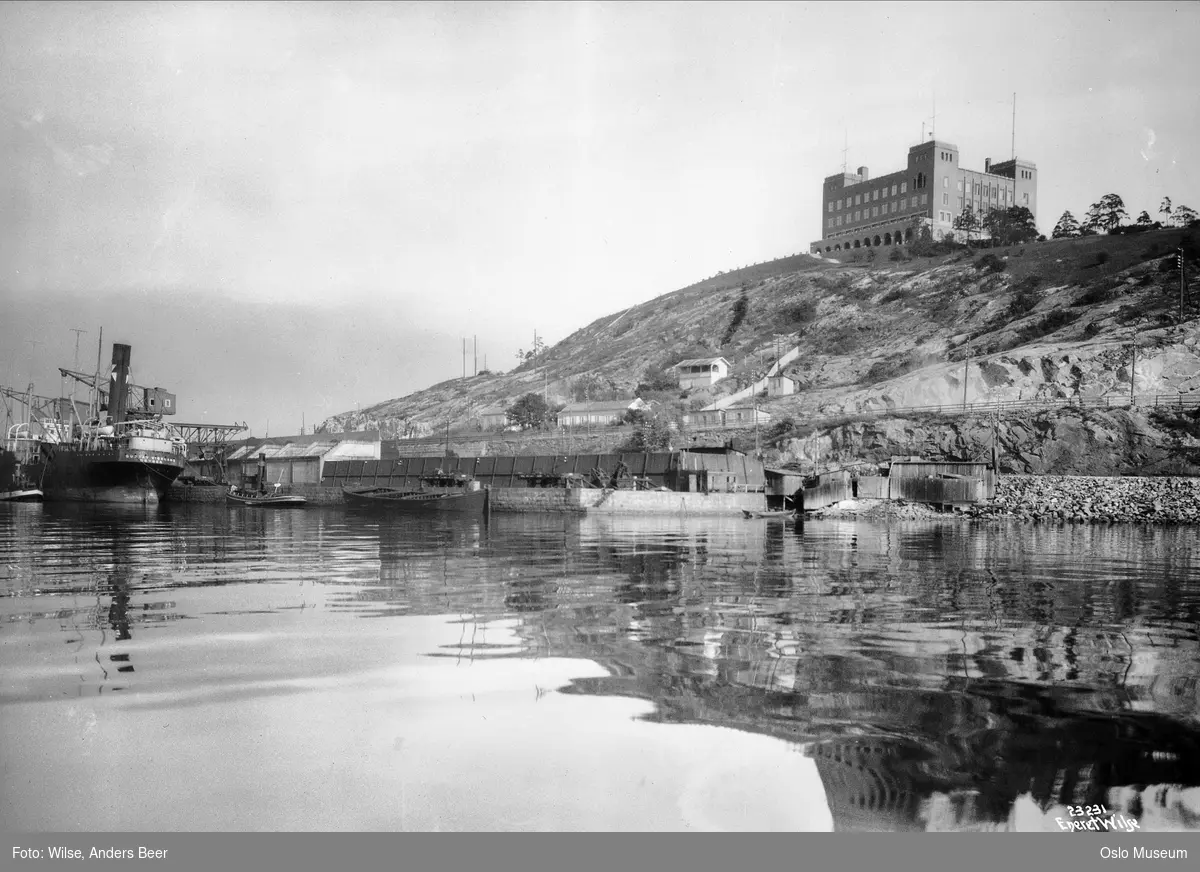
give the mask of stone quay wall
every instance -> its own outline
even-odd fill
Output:
[[[527,513],[538,512],[574,513],[581,514],[586,511],[579,496],[586,491],[578,489],[554,488],[492,488],[490,492],[490,510],[497,513],[502,512]]]
[[[699,493],[664,491],[639,491],[551,488],[491,488],[491,512],[529,513],[543,512],[581,514],[587,513],[622,514],[741,515],[742,509],[761,510],[766,507],[763,493]],[[290,485],[280,489],[281,493],[305,496],[310,505],[327,506],[345,505],[342,488],[317,485]],[[223,503],[228,489],[224,486],[179,486],[172,487],[168,500],[179,503]]]
[[[968,513],[972,517],[1062,521],[1200,524],[1200,478],[1180,477],[1113,477],[1002,475],[997,480],[995,500],[972,506]]]

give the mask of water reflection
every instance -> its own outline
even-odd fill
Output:
[[[583,806],[565,818],[544,808],[527,821],[450,811],[427,791],[448,772],[467,772],[485,744],[503,759],[488,762],[488,778],[514,778],[535,749],[571,769],[576,755],[597,754],[594,791],[636,790],[636,780],[605,789],[601,772],[631,766],[619,757],[655,729],[699,737],[679,763],[716,782],[699,751],[713,728],[761,743],[763,766],[737,782],[766,779],[784,747],[806,761],[834,829],[1052,829],[1063,805],[1105,804],[1156,828],[1200,829],[1200,583],[1187,528],[808,524],[803,532],[773,521],[495,515],[487,525],[478,520],[353,516],[337,510],[274,513],[187,506],[125,516],[22,507],[0,515],[5,568],[0,579],[0,654],[14,677],[0,691],[0,705],[23,705],[70,688],[76,696],[124,687],[127,710],[150,714],[193,709],[206,716],[233,702],[287,730],[313,714],[342,723],[332,706],[361,710],[405,686],[403,721],[443,768],[422,767],[426,811],[407,806],[406,826],[589,827]],[[460,682],[465,668],[475,669],[463,694],[510,693],[481,733],[474,712],[438,696],[433,683]],[[714,812],[715,789],[704,802],[653,819],[668,828],[742,819]],[[593,747],[553,745],[560,730],[579,735],[586,722]],[[780,826],[821,827],[819,814],[778,820]],[[614,808],[594,826],[633,826]],[[76,651],[69,663],[59,652],[64,636]]]

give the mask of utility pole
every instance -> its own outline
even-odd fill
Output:
[[[1134,392],[1136,365],[1136,341],[1131,343],[1132,351],[1132,357],[1130,379],[1130,407],[1132,408],[1134,404]]]
[[[753,408],[755,432],[755,456],[760,459],[762,456],[759,437],[759,407],[758,403],[755,403]]]
[[[478,365],[478,354],[477,335],[473,335],[473,344],[474,366],[473,376],[477,376],[479,368]]]
[[[465,373],[465,360],[466,348],[465,337],[463,337],[462,342],[462,376],[464,380],[466,376]]]
[[[963,388],[963,412],[966,413],[967,403],[967,382],[970,357],[969,347],[968,346],[964,363]]]
[[[1184,258],[1183,247],[1177,248],[1177,261],[1180,272],[1180,322],[1182,323],[1184,319],[1185,305],[1185,292],[1186,288],[1184,266]]]

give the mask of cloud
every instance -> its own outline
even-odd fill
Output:
[[[111,163],[114,150],[111,144],[105,143],[100,145],[88,144],[73,149],[60,145],[45,129],[46,113],[40,108],[33,111],[28,118],[20,119],[18,123],[24,130],[40,130],[42,143],[52,152],[55,163],[69,173],[81,177],[92,175]]]
[[[113,153],[113,148],[110,144],[94,145],[88,144],[73,150],[62,147],[46,136],[46,143],[53,150],[55,162],[66,171],[79,177],[83,177],[96,173],[110,163]]]
[[[1153,148],[1156,141],[1156,135],[1154,130],[1147,128],[1145,131],[1148,141],[1145,149],[1143,149],[1140,153],[1144,160],[1148,161],[1152,159],[1155,155]]]

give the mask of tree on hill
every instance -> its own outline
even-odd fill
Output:
[[[1086,217],[1085,226],[1094,229],[1110,232],[1122,224],[1127,217],[1122,198],[1114,193],[1108,193],[1090,207]]]
[[[1153,222],[1147,211],[1143,210],[1139,215],[1135,224],[1140,227],[1148,227],[1152,226]]]
[[[1078,222],[1069,210],[1063,213],[1052,232],[1052,238],[1070,238],[1080,236],[1080,226]]]
[[[552,413],[552,409],[543,396],[532,392],[524,395],[514,402],[505,412],[507,420],[512,424],[518,426],[523,430],[543,427],[548,421]]]
[[[1196,212],[1186,205],[1181,205],[1174,210],[1173,219],[1174,226],[1184,228],[1188,227],[1199,217]]]
[[[679,386],[679,381],[677,373],[664,367],[658,367],[651,365],[645,369],[642,379],[638,384],[635,390],[635,395],[641,396],[645,393],[657,391],[677,390]]]
[[[670,422],[664,416],[656,415],[652,417],[643,416],[640,421],[636,422],[636,428],[627,440],[617,449],[624,452],[640,452],[670,450],[673,434]]]
[[[1170,198],[1165,196],[1162,201],[1159,208],[1159,213],[1163,215],[1163,224],[1170,225],[1172,218],[1172,203]]]
[[[527,351],[519,348],[515,354],[518,359],[523,362],[530,361],[534,359],[545,351],[547,346],[543,339],[537,335],[535,330],[534,337],[534,342],[532,348]]]
[[[930,225],[920,216],[914,216],[910,224],[910,229],[912,237],[911,250],[914,255],[919,257],[930,256],[933,252],[934,241]]]
[[[994,209],[989,211],[984,220],[984,227],[990,234],[995,245],[1012,245],[1031,241],[1037,237],[1038,233],[1035,220],[1029,209],[1023,206],[1013,206],[1006,209]]]
[[[973,233],[977,235],[981,229],[981,223],[977,215],[969,206],[965,206],[961,213],[955,218],[952,226],[956,230],[965,232],[967,239],[970,244]]]

